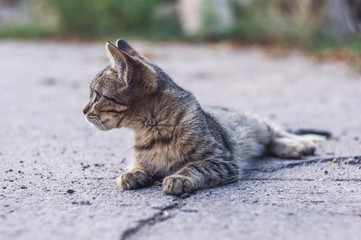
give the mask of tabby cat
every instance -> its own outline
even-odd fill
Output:
[[[236,181],[242,173],[250,159],[257,157],[266,152],[281,158],[300,158],[314,153],[316,146],[302,138],[284,131],[279,128],[259,119],[220,107],[206,109],[202,107],[191,93],[178,86],[167,74],[136,51],[128,43],[120,39],[115,46],[111,42],[106,43],[106,48],[111,64],[98,74],[90,85],[90,99],[83,110],[87,120],[101,130],[107,130],[124,127],[130,128],[134,133],[134,153],[135,161],[131,170],[124,173],[117,179],[117,185],[121,188],[126,190],[139,188],[151,185],[157,180],[163,179],[162,187],[165,193],[175,195],[180,195],[184,193],[191,193],[198,189],[225,184]]]

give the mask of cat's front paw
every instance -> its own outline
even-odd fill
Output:
[[[117,178],[117,183],[118,187],[123,188],[121,189],[128,190],[135,189],[148,186],[153,184],[153,179],[150,175],[146,170],[139,169],[135,169],[128,172],[126,172],[121,175]]]
[[[195,189],[194,185],[189,177],[187,177],[180,175],[172,175],[167,177],[166,177],[163,182],[163,191],[167,194],[176,195],[180,195],[184,193],[191,193],[195,191]]]

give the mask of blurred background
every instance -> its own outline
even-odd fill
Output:
[[[302,49],[322,57],[331,57],[343,60],[357,62],[361,52],[360,32],[361,28],[361,0],[238,0],[121,0],[75,0],[0,0],[0,38],[36,39],[43,38],[49,39],[92,40],[101,40],[114,39],[120,36],[127,39],[134,38],[151,41],[161,40],[176,41],[220,41],[227,40],[235,43],[260,44]]]

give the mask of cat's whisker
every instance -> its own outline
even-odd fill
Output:
[[[100,126],[104,129],[102,130],[107,130],[103,123],[101,121],[97,116],[95,119],[99,126]]]
[[[108,123],[111,127],[112,128],[116,128],[116,125],[112,123]]]

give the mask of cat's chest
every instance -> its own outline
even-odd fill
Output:
[[[135,149],[135,156],[137,163],[141,164],[145,168],[150,171],[157,174],[162,174],[166,175],[171,174],[174,170],[174,166],[179,165],[184,161],[185,157],[182,149],[177,146],[171,143],[165,144],[156,144],[150,149]]]
[[[180,137],[178,128],[174,128],[173,125],[165,122],[157,122],[156,124],[146,127],[141,131],[134,135],[134,154],[136,161],[148,170],[154,173],[167,175],[170,174],[176,170],[176,166],[180,166],[182,162],[186,160],[186,151],[181,137]]]

